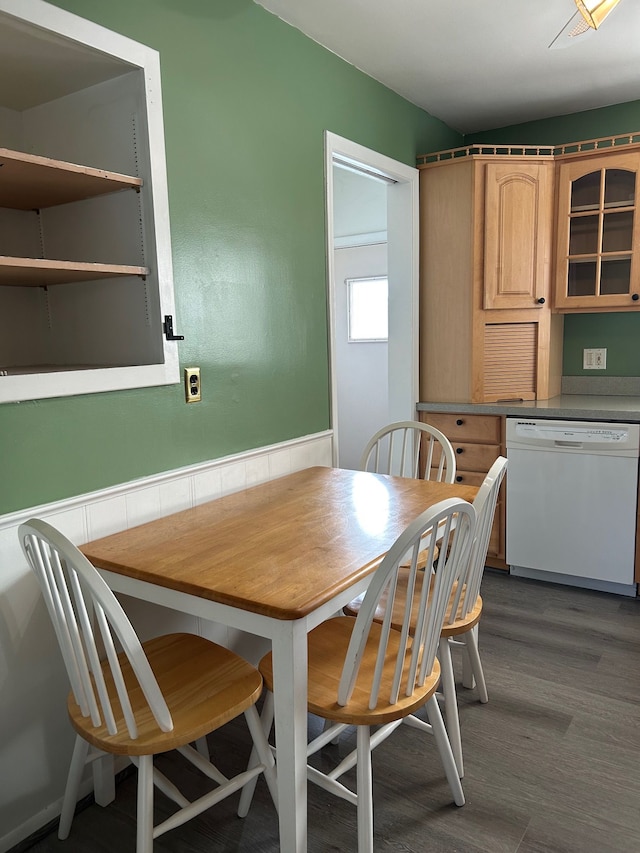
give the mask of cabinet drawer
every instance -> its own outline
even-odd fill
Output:
[[[503,482],[501,489],[501,493],[497,503],[493,525],[488,546],[487,556],[496,566],[496,559],[501,562],[504,555],[503,538],[504,520],[504,504],[502,496],[505,487]],[[478,471],[470,471],[458,469],[456,473],[456,483],[479,487],[482,483],[485,477],[485,473]],[[503,564],[498,567],[504,568]]]
[[[420,412],[420,420],[424,423],[428,423],[440,430],[453,442],[459,440],[464,441],[485,442],[499,445],[501,441],[501,415],[471,415],[442,413]]]
[[[487,472],[462,470],[457,467],[455,481],[457,484],[481,487]]]
[[[500,454],[501,449],[500,445],[496,445],[475,443],[465,443],[452,440],[456,462],[456,469],[463,471],[474,471],[486,474],[493,463]]]

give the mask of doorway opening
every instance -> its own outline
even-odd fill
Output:
[[[328,298],[331,392],[331,424],[333,431],[333,462],[341,467],[356,468],[366,441],[380,426],[393,421],[415,419],[418,390],[418,170],[331,133],[327,132],[325,138]],[[349,340],[349,282],[357,279],[374,282],[384,277],[388,282],[388,339]]]

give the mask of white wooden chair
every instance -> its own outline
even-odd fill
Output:
[[[500,487],[506,471],[507,458],[500,456],[492,465],[477,493],[473,503],[477,513],[476,529],[470,559],[453,588],[441,633],[438,656],[441,667],[441,687],[448,733],[460,777],[464,775],[464,770],[457,698],[451,651],[451,646],[461,646],[463,650],[463,684],[471,688],[477,685],[480,702],[485,703],[489,700],[478,648],[477,628],[482,612],[482,601],[480,589]],[[401,568],[398,577],[398,585],[393,605],[392,624],[395,628],[400,628],[405,617],[404,608],[404,595],[410,579],[407,568]],[[348,604],[344,609],[346,614],[357,615],[362,605],[362,596]],[[383,597],[374,616],[376,620],[383,621],[388,607],[387,602]],[[410,631],[416,631],[418,613],[414,605]],[[405,722],[418,728],[422,726],[421,721],[411,715]],[[418,583],[423,584],[426,580],[424,575],[418,577]]]
[[[463,686],[471,688],[477,686],[480,703],[488,703],[488,694],[478,646],[478,626],[482,613],[483,604],[480,589],[485,567],[488,547],[494,520],[500,487],[507,469],[507,458],[500,456],[494,462],[486,476],[473,502],[477,515],[476,531],[468,567],[452,597],[442,629],[438,655],[442,669],[442,689],[448,731],[457,766],[461,777],[464,773],[460,728],[454,670],[451,655],[451,647],[460,645],[463,650]]]
[[[428,510],[412,522],[391,548],[374,574],[357,617],[339,616],[325,621],[308,635],[308,710],[332,724],[307,746],[310,757],[351,725],[357,726],[357,748],[328,774],[308,765],[308,779],[357,806],[358,853],[369,853],[373,850],[372,749],[380,743],[408,716],[425,705],[438,750],[455,803],[463,806],[464,796],[454,759],[435,695],[440,676],[440,668],[436,655],[441,630],[453,586],[468,563],[475,525],[475,511],[470,503],[456,499],[446,499]],[[437,531],[444,544],[429,595],[420,593],[418,557],[422,538]],[[392,608],[387,608],[387,616],[381,623],[373,620],[381,599],[394,599],[401,563],[407,554],[411,555],[404,597],[404,617],[397,629],[391,625]],[[270,730],[273,718],[273,678],[271,653],[258,664],[267,688],[262,718],[265,731]],[[357,765],[357,790],[353,791],[340,781],[340,776]],[[241,795],[240,814],[247,813],[254,785],[250,782]],[[433,552],[429,549],[427,573],[432,574]],[[410,632],[412,613],[417,617],[414,632]]]
[[[447,437],[435,427],[415,421],[401,421],[384,426],[371,437],[364,449],[359,466],[360,470],[396,476],[402,476],[417,479],[419,475],[421,461],[424,466],[423,479],[451,483],[455,482],[456,466],[454,449]],[[429,541],[425,539],[422,545],[422,551],[429,546]],[[424,554],[421,554],[420,566],[424,567]]]
[[[450,442],[442,432],[432,426],[414,421],[403,421],[390,424],[377,431],[370,439],[364,449],[359,466],[360,470],[413,478],[419,478],[421,455],[424,466],[424,479],[450,483],[454,482],[456,471],[455,453]]]
[[[113,781],[100,788],[105,778],[99,766],[108,755],[126,755],[138,767],[137,853],[152,853],[154,838],[180,825],[231,794],[263,771],[275,802],[276,790],[274,760],[263,732],[255,705],[263,689],[259,671],[234,653],[206,639],[192,634],[169,634],[141,644],[119,602],[95,568],[74,545],[48,523],[34,518],[19,527],[20,542],[28,561],[37,576],[55,630],[72,688],[67,702],[70,721],[77,734],[66,786],[58,836],[64,840],[70,832],[80,783],[86,764],[93,763],[96,800],[105,806],[113,792]],[[244,712],[259,759],[255,767],[229,779],[190,745]],[[153,756],[175,748],[217,786],[191,803],[174,785],[153,766]],[[179,809],[163,822],[153,827],[153,784],[176,803]]]

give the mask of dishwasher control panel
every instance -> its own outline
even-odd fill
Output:
[[[535,448],[550,450],[613,454],[613,455],[638,456],[640,447],[640,425],[636,424],[593,422],[583,422],[537,419],[507,418],[506,438],[508,447]]]

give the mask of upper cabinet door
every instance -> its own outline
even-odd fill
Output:
[[[550,277],[552,216],[553,212],[553,162],[524,162],[515,160],[507,163],[487,163],[485,167],[484,305],[484,309],[508,309],[541,308],[548,301]]]
[[[560,163],[558,175],[557,247],[555,308],[564,311],[639,309],[640,305],[640,268],[637,249],[640,233],[640,224],[637,209],[639,191],[640,152],[633,151],[625,154],[605,154],[574,162],[568,161]]]

